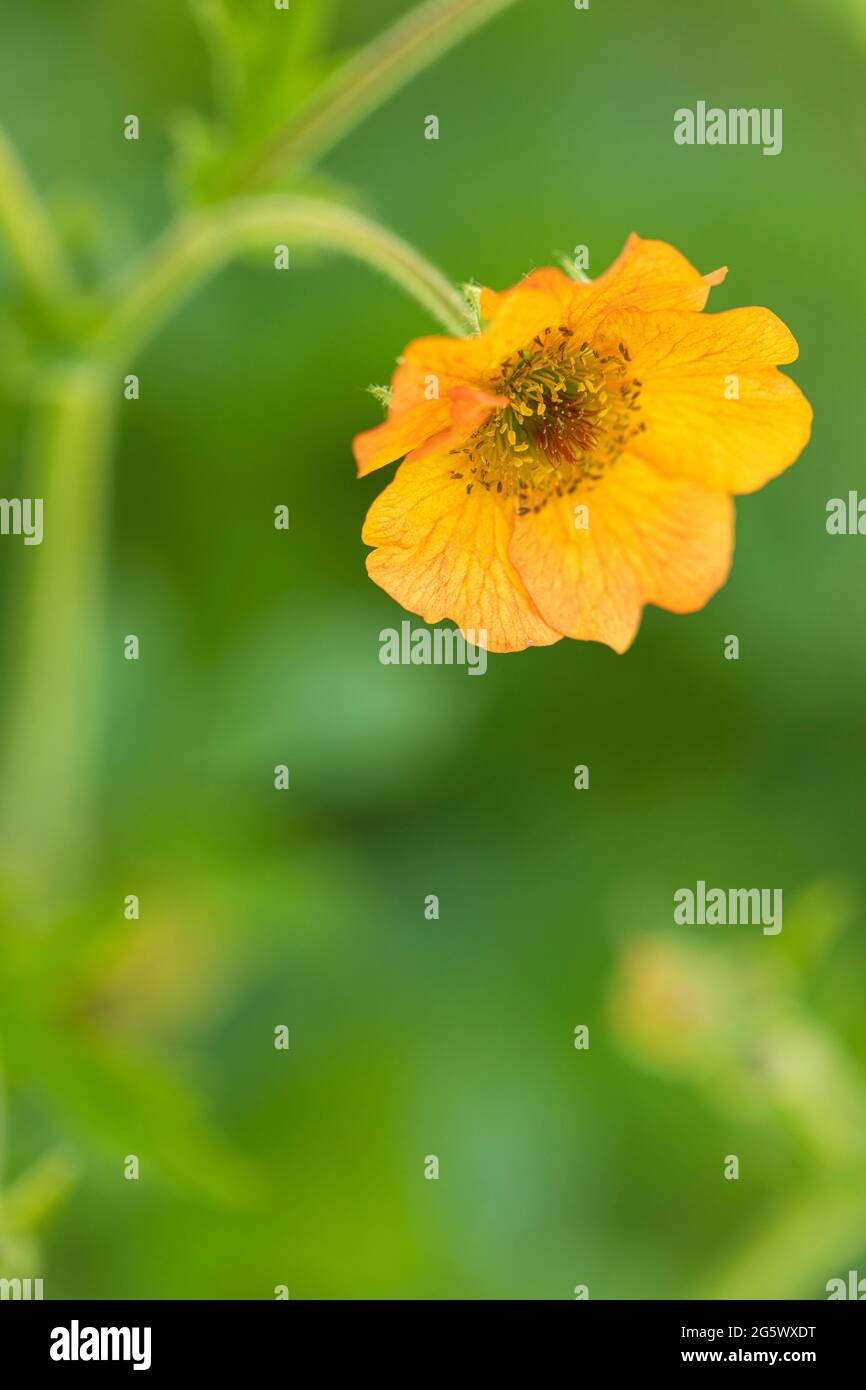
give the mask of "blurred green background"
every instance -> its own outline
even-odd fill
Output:
[[[63,721],[48,763],[22,755],[12,712],[32,587],[60,526],[49,509],[42,548],[2,539],[3,670],[12,794],[7,793],[0,987],[3,1081],[0,1276],[44,1277],[46,1298],[271,1298],[280,1283],[297,1299],[567,1299],[584,1283],[592,1298],[825,1297],[826,1280],[866,1266],[866,1055],[863,790],[865,540],[825,534],[826,500],[865,485],[862,368],[866,6],[733,0],[717,15],[686,0],[572,6],[571,0],[521,0],[417,77],[328,155],[310,191],[336,190],[419,247],[452,278],[502,286],[586,242],[597,275],[632,231],[673,242],[702,270],[731,266],[711,308],[763,303],[782,316],[802,345],[792,373],[815,406],[814,441],[791,472],[739,505],[732,579],[702,614],[682,618],[650,609],[628,655],[574,642],[492,659],[482,681],[457,668],[381,667],[378,634],[406,615],[365,577],[361,522],[386,475],[355,481],[350,437],[381,417],[366,384],[387,381],[403,345],[436,325],[394,287],[346,259],[309,255],[282,276],[249,256],[204,287],[126,369],[141,376],[141,400],[118,399],[93,700],[94,751]],[[191,5],[1,0],[1,118],[85,281],[122,270],[172,216],[200,144],[190,113],[215,113],[213,69]],[[4,496],[34,495],[33,380],[74,356],[74,345],[41,323],[0,250],[0,446]],[[784,931],[673,927],[672,892],[702,877],[709,885],[783,887]],[[696,103],[784,108],[784,149],[676,147],[672,111]],[[353,50],[408,6],[336,3],[326,54]],[[61,813],[66,760],[87,762],[94,816]],[[267,37],[254,82],[262,124],[283,50]],[[43,669],[41,719],[66,698],[62,651]],[[104,542],[97,514],[79,544],[97,566]],[[236,4],[252,27],[275,23],[268,4]],[[590,765],[590,791],[573,790],[574,764]],[[291,767],[291,791],[273,790],[276,763]],[[140,115],[141,140],[121,138],[128,112]],[[141,637],[140,661],[123,660],[125,634]],[[740,636],[740,662],[722,659],[727,633]],[[273,530],[276,504],[291,507],[290,531]],[[723,1180],[725,1155],[740,1156],[740,1181]],[[126,1154],[141,1158],[140,1181],[123,1180]],[[322,2],[292,0],[288,26]],[[141,920],[123,918],[128,893],[141,895]],[[272,1046],[277,1024],[292,1030],[288,1053]],[[439,142],[422,137],[427,114],[440,117]],[[440,896],[440,920],[424,920],[426,895]],[[589,1051],[572,1047],[579,1023],[590,1026]],[[442,1164],[438,1183],[422,1176],[427,1154]]]

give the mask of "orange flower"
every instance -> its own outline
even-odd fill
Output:
[[[363,532],[369,576],[399,602],[431,623],[447,617],[464,630],[483,630],[490,651],[512,651],[569,637],[604,642],[620,653],[632,644],[646,603],[680,613],[696,611],[725,583],[732,559],[734,495],[758,489],[794,462],[810,436],[811,408],[794,383],[776,368],[797,358],[797,343],[782,322],[766,308],[742,308],[714,315],[700,313],[725,269],[702,277],[672,246],[631,236],[617,261],[593,283],[578,283],[556,269],[539,269],[509,291],[481,293],[486,330],[466,340],[432,336],[409,345],[394,375],[388,417],[380,426],[355,437],[354,450],[361,476],[406,455],[394,479],[371,506]]]

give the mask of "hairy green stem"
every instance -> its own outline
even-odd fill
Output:
[[[316,94],[309,103],[257,154],[229,176],[229,190],[250,187],[281,164],[310,165],[404,85],[472,31],[516,1],[512,0],[427,0],[356,53]]]
[[[118,360],[135,353],[197,286],[240,253],[264,247],[308,245],[342,252],[367,263],[397,283],[431,313],[450,332],[464,337],[473,327],[471,311],[461,295],[440,272],[408,244],[374,222],[340,206],[317,200],[274,196],[237,200],[189,215],[154,245],[115,288],[106,312],[96,324],[91,337],[90,349]]]

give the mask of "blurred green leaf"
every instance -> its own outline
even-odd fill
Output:
[[[233,1156],[201,1117],[201,1107],[191,1088],[151,1057],[134,1050],[115,1033],[103,1032],[87,1014],[93,963],[112,942],[118,951],[118,932],[101,913],[91,915],[102,926],[81,930],[42,931],[0,930],[0,1042],[5,1057],[7,1084],[38,1091],[45,1097],[65,1129],[109,1156],[119,1178],[124,1154],[136,1153],[144,1166],[151,1162],[158,1176],[197,1196],[223,1204],[249,1203],[257,1183],[251,1166]]]
[[[212,122],[199,115],[183,114],[176,123],[176,181],[194,201],[204,201],[213,196],[228,170],[245,163],[306,101],[339,64],[341,58],[325,52],[332,29],[334,10],[333,0],[297,0],[288,12],[262,5],[256,0],[189,0],[211,55],[218,118]],[[271,183],[272,187],[296,187],[290,171]]]

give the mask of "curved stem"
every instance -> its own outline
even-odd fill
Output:
[[[278,197],[261,197],[230,202],[188,216],[151,248],[115,289],[112,303],[91,333],[90,347],[98,353],[119,357],[134,353],[199,284],[240,253],[268,245],[311,245],[344,252],[376,268],[406,290],[451,332],[464,337],[473,327],[471,313],[462,297],[440,272],[406,243],[371,220],[341,207],[310,199]]]
[[[321,88],[307,105],[257,154],[229,176],[229,191],[248,186],[270,173],[280,162],[306,166],[318,158],[405,84],[468,34],[516,0],[427,0],[361,49]]]

